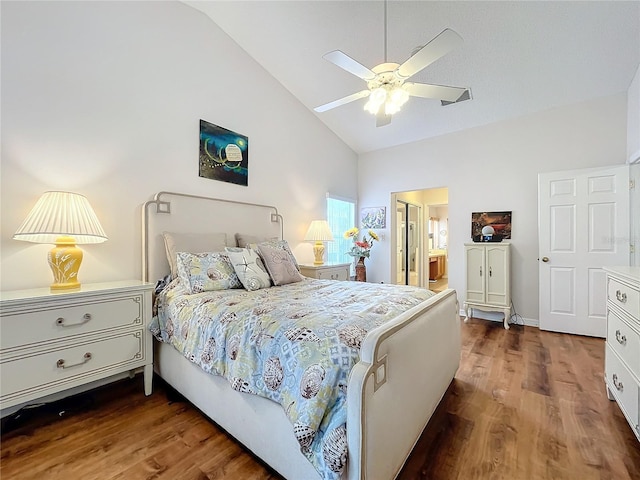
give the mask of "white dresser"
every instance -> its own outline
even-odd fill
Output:
[[[150,395],[152,387],[153,362],[152,337],[148,329],[151,313],[151,285],[136,280],[84,285],[77,291],[51,293],[49,288],[0,292],[0,409],[4,409],[144,366],[145,394]]]
[[[465,244],[466,273],[466,299],[464,306],[466,316],[464,321],[468,322],[472,309],[477,309],[485,311],[496,311],[504,313],[504,328],[509,329],[508,322],[510,318],[511,307],[510,286],[510,243],[496,243],[488,242],[486,243],[471,243]]]
[[[307,265],[303,264],[299,265],[301,274],[309,278],[346,281],[350,278],[350,263],[331,264],[327,263],[328,264],[316,265]]]
[[[607,277],[607,331],[605,357],[605,378],[608,398],[617,402],[639,441],[640,438],[640,267],[606,267]]]

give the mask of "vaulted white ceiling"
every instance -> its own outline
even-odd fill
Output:
[[[418,46],[425,44],[447,27],[462,35],[464,43],[411,78],[415,82],[471,87],[472,100],[443,107],[438,100],[411,98],[388,126],[376,128],[374,116],[364,111],[365,98],[323,113],[313,112],[312,108],[366,88],[365,82],[321,58],[325,53],[338,49],[369,68],[384,62],[384,1],[189,1],[185,2],[206,14],[274,77],[356,152],[363,153],[516,117],[554,107],[627,91],[640,60],[640,1],[534,1],[416,1],[390,0],[387,5],[388,62],[403,63]]]

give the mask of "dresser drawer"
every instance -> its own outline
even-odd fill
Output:
[[[111,370],[113,374],[133,368],[144,363],[145,355],[151,355],[144,350],[144,329],[133,332],[126,332],[119,335],[83,343],[81,342],[67,348],[53,349],[10,359],[0,358],[0,366],[2,373],[0,380],[1,394],[0,401],[5,404],[15,397],[38,392],[46,394],[65,389],[75,380],[82,379],[79,383],[90,381],[92,375],[104,376],[103,372]]]
[[[629,314],[640,324],[640,292],[636,289],[630,287],[623,283],[619,282],[615,279],[609,277],[608,282],[607,293],[609,301]]]
[[[18,346],[24,347],[41,342],[61,339],[71,336],[122,327],[143,325],[142,294],[99,301],[83,302],[76,302],[65,306],[57,305],[55,307],[35,306],[28,310],[3,312],[0,318],[2,333],[0,340],[0,350]]]
[[[607,344],[611,347],[638,378],[640,378],[640,335],[619,317],[615,312],[608,310],[607,315]]]
[[[307,277],[311,278],[327,280],[332,280],[345,281],[349,280],[351,264],[349,263],[342,264],[310,265],[300,264],[300,270],[301,274]]]
[[[634,379],[632,374],[620,360],[614,352],[610,345],[607,345],[605,353],[605,377],[610,390],[614,395],[623,412],[634,429],[636,434],[638,434],[639,397],[640,393],[640,388]]]
[[[317,272],[317,279],[336,280],[345,281],[349,279],[349,268],[337,267],[333,268],[322,269]]]

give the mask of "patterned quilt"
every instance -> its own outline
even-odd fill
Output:
[[[367,332],[432,296],[429,290],[395,285],[305,279],[301,282],[249,292],[243,289],[225,290],[188,295],[177,279],[168,285],[157,298],[157,313],[150,328],[158,339],[171,344],[187,358],[207,372],[225,377],[236,390],[266,397],[282,405],[290,421],[301,450],[324,479],[338,479],[346,464],[347,452],[346,429],[346,390],[350,370],[359,360],[360,346]]]

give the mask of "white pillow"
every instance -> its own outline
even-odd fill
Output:
[[[226,233],[185,233],[163,232],[164,239],[167,258],[170,268],[171,277],[174,278],[178,275],[176,257],[178,252],[189,252],[193,253],[206,252],[223,252],[226,246]]]
[[[271,281],[269,275],[262,265],[262,261],[259,256],[254,250],[243,248],[226,247],[226,252],[234,269],[236,274],[246,290],[251,291],[271,287]]]

